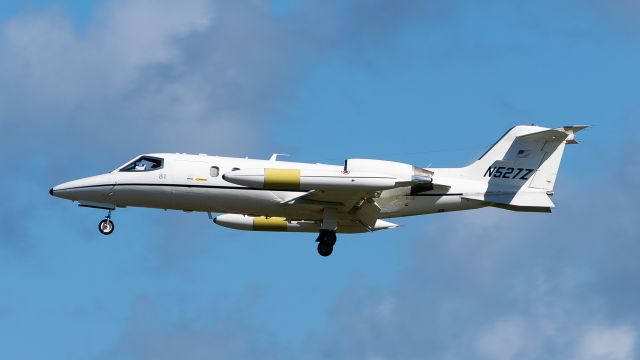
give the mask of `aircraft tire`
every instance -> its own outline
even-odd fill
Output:
[[[335,245],[337,238],[335,231],[321,230],[319,235],[318,242],[328,244],[332,246]]]
[[[115,227],[114,223],[110,220],[108,219],[104,219],[98,223],[98,228],[101,234],[105,235],[109,235],[110,234],[114,231]]]
[[[328,243],[323,242],[319,242],[318,245],[317,249],[319,254],[324,257],[326,257],[332,254],[333,250],[333,245]]]

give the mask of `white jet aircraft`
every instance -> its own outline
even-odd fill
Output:
[[[554,205],[551,198],[565,144],[577,144],[574,134],[588,126],[567,126],[555,129],[520,125],[509,130],[475,162],[460,168],[421,168],[400,162],[366,159],[347,159],[342,166],[279,161],[275,153],[269,160],[166,153],[141,155],[109,173],[75,180],[58,185],[50,190],[50,195],[75,201],[81,206],[108,210],[107,217],[98,224],[99,231],[106,236],[114,231],[111,211],[128,206],[206,212],[212,218],[211,213],[223,213],[212,219],[215,224],[235,229],[255,231],[319,232],[317,250],[320,255],[327,256],[332,253],[337,233],[361,233],[394,228],[398,226],[385,220],[391,218],[480,208],[490,206],[516,211],[533,212],[550,212]]]

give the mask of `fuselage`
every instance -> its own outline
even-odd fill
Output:
[[[68,182],[55,186],[50,192],[55,196],[81,202],[112,205],[116,207],[140,207],[218,213],[242,214],[305,220],[322,220],[322,213],[314,206],[284,206],[287,200],[303,195],[307,191],[271,190],[238,185],[225,180],[223,175],[234,170],[260,168],[340,171],[343,167],[336,165],[318,164],[198,155],[159,153],[141,156],[109,173]],[[410,186],[381,191],[376,201],[380,209],[379,218],[389,218],[467,209],[482,207],[482,203],[462,200],[464,192],[483,192],[482,183],[466,183],[457,181],[462,186],[416,193]],[[136,161],[143,161],[136,169]],[[439,173],[446,174],[446,170]]]

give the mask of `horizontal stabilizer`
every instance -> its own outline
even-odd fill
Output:
[[[578,144],[574,134],[590,126],[584,125],[575,125],[573,126],[566,126],[559,128],[551,129],[535,132],[529,134],[518,136],[518,138],[526,142],[545,141],[564,141],[569,144]]]
[[[590,127],[589,125],[574,125],[572,126],[564,126],[562,129],[566,132],[570,134],[569,138],[566,141],[567,144],[578,144],[578,142],[576,138],[575,137],[575,133]]]

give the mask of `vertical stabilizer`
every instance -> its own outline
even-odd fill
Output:
[[[536,126],[528,126],[520,125],[511,129],[506,133],[476,161],[465,167],[457,169],[446,169],[446,176],[451,176],[485,184],[479,192],[471,192],[464,195],[466,199],[483,202],[488,205],[517,211],[549,212],[554,205],[549,197],[553,191],[559,168],[566,144],[578,144],[574,134],[587,127],[583,125],[569,126],[553,129]],[[439,172],[434,168],[436,176]]]
[[[492,188],[517,188],[523,190],[528,188],[549,191],[553,190],[563,152],[566,144],[577,144],[574,134],[587,126],[570,126],[552,129],[535,126],[524,126],[520,125],[511,129],[475,162],[466,167],[461,169],[465,177],[492,183]]]

